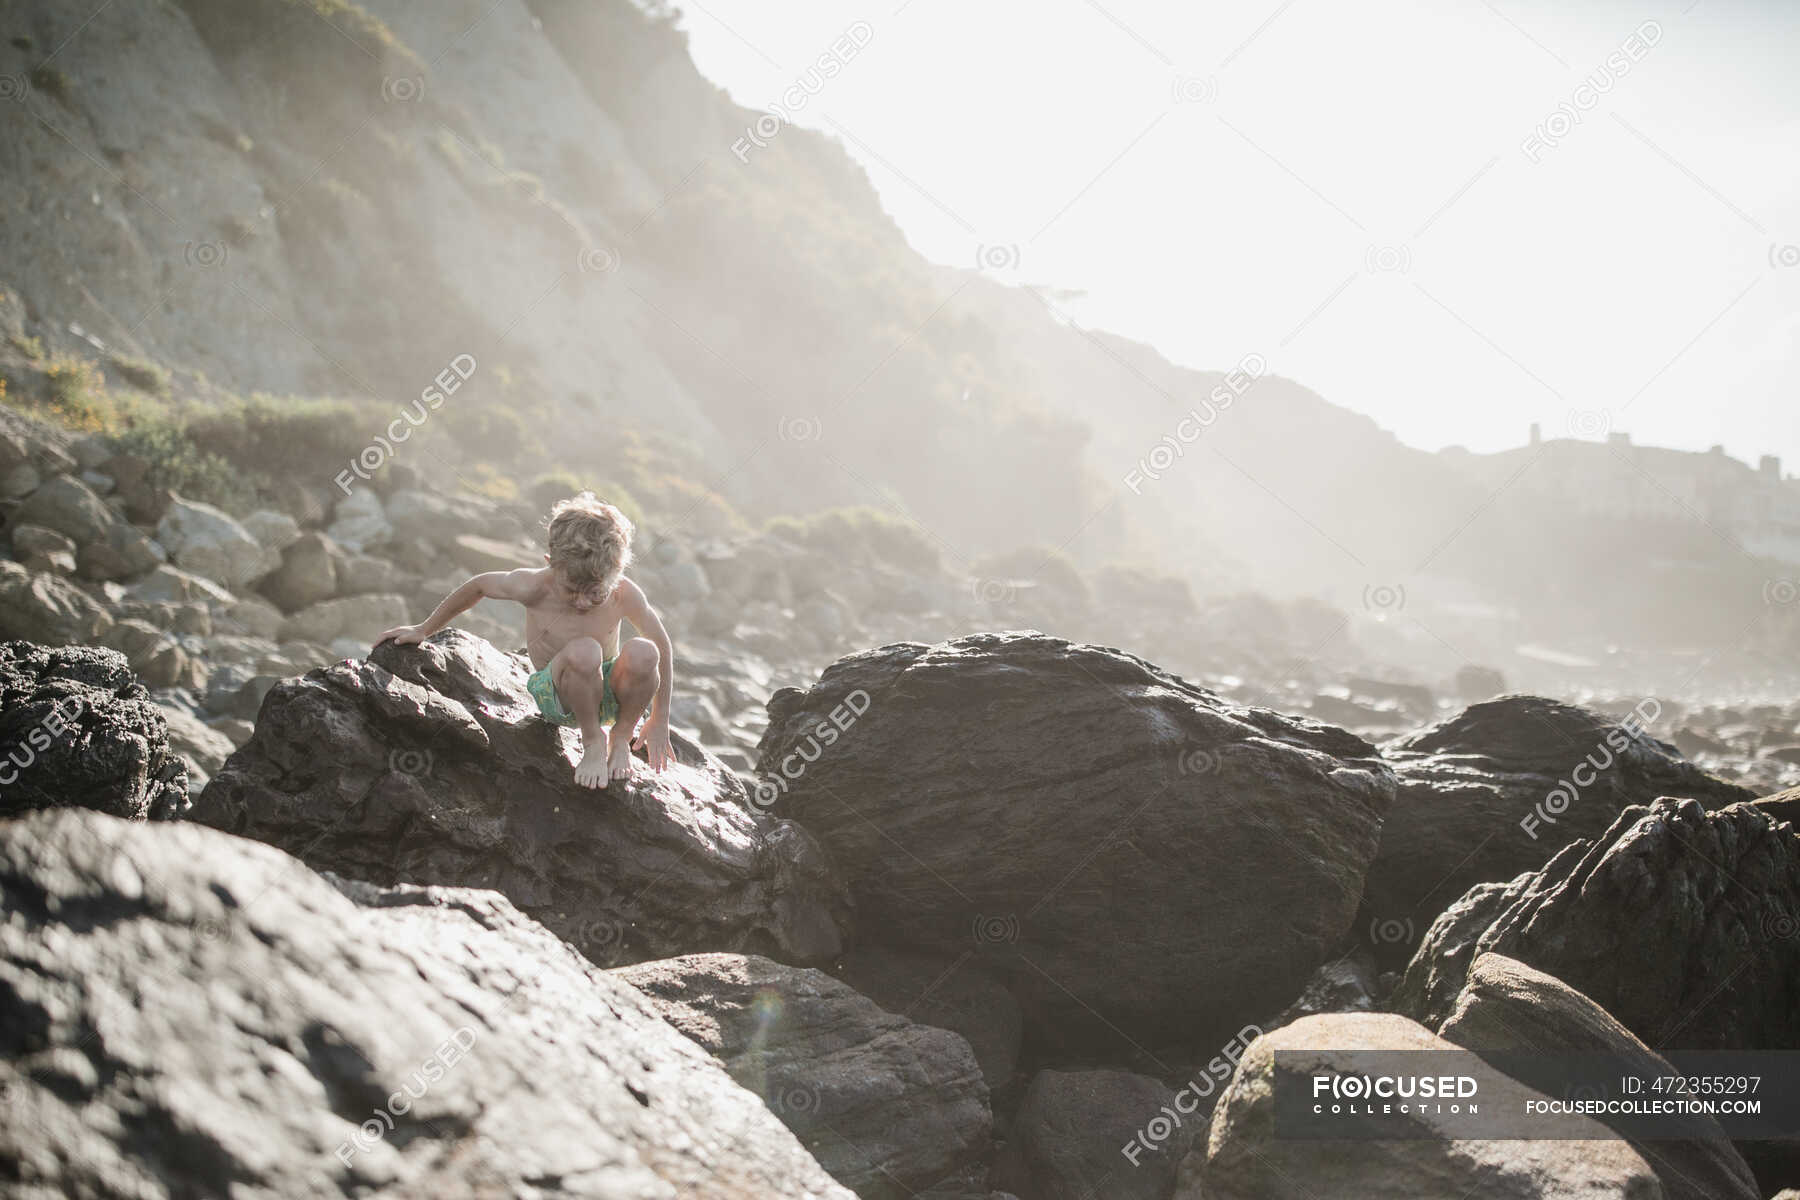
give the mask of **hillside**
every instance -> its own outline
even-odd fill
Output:
[[[627,496],[673,537],[731,536],[777,515],[861,504],[915,525],[958,570],[991,554],[1038,546],[1066,554],[1084,568],[1139,563],[1183,578],[1205,596],[1256,588],[1353,613],[1373,652],[1447,671],[1534,637],[1597,636],[1563,609],[1592,590],[1580,563],[1602,532],[1567,530],[1512,474],[1404,446],[1371,421],[1268,371],[1248,347],[1238,365],[1198,372],[1170,364],[1150,347],[1077,327],[1048,293],[925,262],[882,209],[873,187],[835,139],[790,126],[741,161],[732,146],[755,116],[697,73],[674,12],[630,0],[180,0],[112,5],[85,15],[45,0],[8,7],[0,73],[0,367],[8,401],[69,425],[134,435],[168,484],[245,512],[278,466],[329,492],[345,469],[362,476],[401,462],[448,489],[526,499],[548,475]],[[1645,636],[1697,630],[1709,648],[1744,626],[1738,603],[1638,605],[1668,582],[1668,571],[1610,564],[1599,594]],[[1682,556],[1684,588],[1756,595],[1777,571],[1730,552]],[[1687,536],[1632,520],[1603,532],[1608,543]],[[1429,619],[1430,630],[1362,628],[1394,614]],[[1036,578],[1057,555],[1013,557],[1013,575]]]

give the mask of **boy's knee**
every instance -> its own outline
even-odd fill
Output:
[[[604,648],[598,640],[584,637],[570,641],[559,655],[566,669],[582,672],[594,672],[599,671],[604,662]]]
[[[642,638],[633,638],[622,647],[614,671],[623,668],[629,677],[653,680],[657,678],[660,661],[660,652],[654,643]]]

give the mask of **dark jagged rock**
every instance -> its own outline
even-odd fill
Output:
[[[1569,840],[1599,835],[1623,808],[1665,796],[1691,797],[1710,808],[1751,798],[1752,792],[1714,779],[1643,730],[1644,720],[1628,718],[1624,724],[1596,712],[1534,696],[1510,696],[1474,705],[1436,725],[1386,744],[1382,749],[1399,779],[1399,791],[1382,829],[1380,849],[1368,873],[1364,903],[1356,925],[1385,966],[1402,966],[1435,916],[1475,884],[1502,881],[1538,867]],[[1640,717],[1654,717],[1655,709],[1645,707]]]
[[[612,974],[638,988],[671,1025],[724,1063],[734,1080],[761,1096],[829,1172],[865,1200],[906,1197],[956,1174],[988,1154],[991,1123],[987,1089],[968,1043],[958,1035],[896,1016],[822,971],[784,966],[757,956],[701,954],[616,969]]]
[[[837,873],[805,829],[764,816],[748,803],[738,778],[704,750],[677,736],[675,765],[659,776],[637,760],[630,781],[591,791],[572,782],[579,734],[543,721],[525,690],[527,661],[453,629],[415,647],[381,646],[368,661],[346,661],[276,685],[265,698],[253,738],[230,758],[196,802],[194,819],[285,848],[319,869],[385,884],[403,882],[493,888],[604,966],[712,948],[753,951],[790,961],[828,961],[840,951],[847,908]]]
[[[1557,1058],[1586,1054],[1605,1054],[1627,1064],[1641,1079],[1674,1076],[1674,1069],[1592,1000],[1559,980],[1499,954],[1484,954],[1476,961],[1450,1015],[1438,1033],[1444,1039],[1477,1052],[1514,1052]],[[1758,1200],[1762,1194],[1747,1164],[1712,1117],[1695,1117],[1710,1128],[1711,1137],[1631,1143],[1661,1179],[1666,1200]],[[1601,1114],[1595,1119],[1616,1129],[1618,1124]]]
[[[92,813],[60,811],[0,825],[0,1030],[0,1089],[9,1104],[0,1139],[9,1191],[28,1196],[264,1196],[378,1194],[460,1200],[494,1196],[848,1198],[762,1105],[663,1021],[634,990],[610,979],[492,892],[332,884],[278,850],[188,823],[128,824]]]
[[[1394,781],[1367,743],[1343,731],[1232,703],[1127,654],[1032,633],[975,635],[934,646],[903,642],[841,659],[807,692],[782,688],[769,702],[770,724],[759,746],[762,796],[815,831],[847,874],[869,937],[953,956],[968,953],[1009,978],[1035,1037],[1075,1055],[1151,1041],[1217,1046],[1245,1023],[1286,1003],[1348,931]]]
[[[972,961],[887,946],[867,945],[854,948],[831,968],[833,974],[887,1010],[917,1022],[950,1030],[967,1039],[977,1058],[990,1091],[998,1091],[1011,1080],[1020,1049],[1023,1022],[1018,1004],[1002,980]]]
[[[1360,948],[1321,966],[1311,977],[1298,996],[1278,1014],[1258,1022],[1261,1031],[1271,1031],[1308,1016],[1332,1013],[1365,1012],[1375,1010],[1379,986],[1373,956]]]
[[[1393,999],[1394,1007],[1435,1026],[1449,1016],[1474,961],[1481,953],[1499,953],[1552,975],[1592,999],[1653,1049],[1740,1050],[1800,1047],[1800,835],[1754,804],[1737,804],[1709,814],[1694,800],[1665,800],[1624,810],[1600,838],[1571,844],[1541,870],[1468,896],[1431,927]]]
[[[1777,821],[1800,822],[1800,786],[1776,794],[1760,798],[1754,803]]]
[[[0,817],[46,808],[85,807],[123,818],[166,820],[182,816],[189,808],[187,767],[169,745],[166,720],[117,651],[80,646],[48,648],[20,640],[0,645]]]
[[[1175,1093],[1158,1080],[1118,1070],[1063,1071],[1045,1070],[1034,1075],[1012,1124],[992,1177],[993,1186],[1036,1200],[1086,1200],[1091,1196],[1114,1200],[1167,1200],[1174,1188],[1177,1171],[1198,1131],[1198,1113],[1190,1121],[1175,1108]],[[1122,1148],[1136,1148],[1129,1158]]]
[[[1569,1117],[1571,1140],[1468,1140],[1455,1137],[1447,1119],[1423,1110],[1407,1118],[1413,1130],[1405,1137],[1334,1140],[1276,1136],[1273,1096],[1277,1053],[1282,1052],[1281,1071],[1303,1074],[1351,1069],[1349,1055],[1369,1051],[1446,1051],[1458,1048],[1399,1015],[1367,1013],[1311,1016],[1255,1040],[1214,1112],[1207,1141],[1197,1145],[1183,1164],[1175,1200],[1291,1200],[1295,1197],[1380,1197],[1384,1200],[1436,1200],[1478,1196],[1486,1200],[1659,1200],[1664,1195],[1656,1175],[1640,1155],[1622,1140],[1606,1138],[1604,1129],[1582,1130],[1587,1118]],[[1483,1095],[1497,1104],[1541,1097],[1515,1084],[1509,1097],[1491,1096],[1484,1083]]]

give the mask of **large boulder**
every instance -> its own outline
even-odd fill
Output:
[[[1403,1016],[1367,1013],[1312,1016],[1256,1039],[1249,1047],[1230,1086],[1215,1109],[1206,1143],[1195,1148],[1183,1165],[1177,1200],[1290,1200],[1294,1197],[1380,1197],[1384,1200],[1452,1200],[1466,1196],[1488,1200],[1659,1200],[1664,1195],[1656,1175],[1638,1152],[1581,1117],[1567,1118],[1568,1140],[1489,1140],[1457,1137],[1457,1118],[1433,1113],[1430,1104],[1405,1117],[1406,1136],[1330,1139],[1279,1136],[1275,1127],[1277,1053],[1282,1074],[1347,1073],[1362,1069],[1357,1054],[1374,1051],[1454,1051],[1458,1048]],[[1541,1097],[1515,1084],[1511,1095],[1491,1106]],[[1483,1097],[1497,1090],[1483,1079]]]
[[[676,762],[659,775],[637,760],[631,779],[600,790],[581,789],[572,779],[580,735],[542,719],[524,687],[530,664],[460,630],[448,630],[417,646],[382,645],[365,661],[346,661],[277,683],[263,701],[253,736],[212,780],[195,808],[194,819],[286,848],[318,868],[383,884],[409,882],[494,888],[595,959],[608,965],[711,949],[754,951],[789,961],[825,961],[839,953],[848,913],[840,881],[816,842],[797,824],[773,820],[750,805],[737,777],[696,745],[676,738]]]
[[[34,571],[16,562],[0,560],[0,638],[24,640],[59,645],[93,641],[106,633],[114,623],[110,613],[82,589],[50,572]]]
[[[321,601],[292,614],[284,621],[278,632],[279,641],[302,641],[327,644],[340,637],[350,637],[369,642],[387,629],[409,622],[409,611],[405,597],[390,593],[340,597]]]
[[[1676,1075],[1674,1068],[1589,998],[1555,978],[1502,955],[1486,954],[1477,959],[1448,1019],[1438,1031],[1440,1037],[1487,1057],[1497,1052],[1496,1065],[1508,1061],[1507,1056],[1542,1056],[1546,1063],[1581,1055],[1605,1055],[1623,1064],[1640,1079],[1664,1078]],[[1711,1136],[1686,1140],[1662,1139],[1632,1144],[1658,1174],[1667,1200],[1759,1200],[1762,1194],[1746,1162],[1711,1116],[1695,1116],[1693,1120],[1708,1127]],[[1619,1121],[1600,1114],[1596,1119],[1616,1129]]]
[[[491,892],[334,885],[278,850],[188,823],[129,825],[90,813],[60,813],[0,825],[0,1093],[8,1098],[0,1152],[16,1194],[84,1196],[270,1196],[374,1194],[455,1199],[496,1196],[849,1198],[760,1103],[661,1019],[635,991],[609,978]]]
[[[619,968],[612,974],[638,988],[669,1023],[723,1063],[734,1079],[762,1097],[824,1167],[864,1200],[907,1197],[955,1175],[988,1154],[991,1123],[987,1090],[969,1045],[957,1035],[891,1014],[837,980],[817,970],[784,966],[759,956],[701,954]]]
[[[74,475],[58,475],[45,482],[27,497],[13,519],[17,523],[45,527],[66,535],[80,547],[103,540],[114,526],[121,523],[121,519],[92,488]]]
[[[1475,960],[1483,953],[1503,954],[1556,977],[1594,1001],[1648,1045],[1662,1049],[1717,1050],[1800,1049],[1800,833],[1753,803],[1708,812],[1695,800],[1666,800],[1626,809],[1597,840],[1572,843],[1541,869],[1505,884],[1475,890],[1433,923],[1396,992],[1392,1006],[1435,1027],[1450,1015]]]
[[[196,602],[226,607],[237,604],[237,598],[228,590],[208,578],[163,563],[128,589],[127,598],[142,603],[187,603]]]
[[[284,549],[281,565],[260,582],[260,590],[285,612],[295,612],[331,598],[338,593],[337,569],[343,553],[332,539],[322,532],[310,531],[301,535]]]
[[[144,575],[166,562],[167,555],[163,547],[132,525],[121,520],[111,525],[102,537],[80,547],[77,556],[79,571],[83,578],[96,581],[122,580]]]
[[[215,580],[229,588],[242,587],[268,574],[280,565],[281,554],[263,545],[238,520],[214,506],[176,496],[157,525],[157,537],[179,568]]]
[[[1018,1003],[1001,979],[974,962],[896,947],[868,944],[855,947],[830,968],[836,976],[885,1009],[920,1023],[950,1030],[964,1037],[974,1052],[990,1091],[998,1091],[1011,1080],[1021,1047],[1022,1021]]]
[[[808,692],[782,688],[769,701],[770,722],[760,744],[758,799],[800,820],[820,837],[849,878],[869,937],[953,956],[967,954],[1005,975],[1024,1005],[1028,1027],[1058,1062],[1098,1052],[1120,1062],[1147,1043],[1217,1046],[1246,1023],[1285,1004],[1349,931],[1394,777],[1365,741],[1339,730],[1232,703],[1125,653],[1031,633],[974,635],[935,646],[904,642],[840,659]]]
[[[166,721],[170,746],[182,758],[188,769],[190,790],[196,792],[202,789],[214,773],[220,769],[236,747],[229,735],[208,725],[187,709],[159,704],[159,709]]]
[[[187,687],[197,689],[205,683],[206,673],[203,664],[189,655],[175,637],[144,620],[128,618],[116,623],[102,638],[103,645],[124,654],[130,667],[147,686],[155,688]]]
[[[452,546],[458,536],[474,530],[483,530],[494,514],[493,504],[468,497],[450,496],[418,489],[399,489],[387,498],[385,509],[395,537],[401,539],[422,538],[442,547]]]
[[[20,640],[0,644],[0,745],[7,756],[0,760],[0,816],[13,817],[39,808],[84,807],[122,818],[173,819],[188,810],[188,783],[184,763],[169,745],[165,718],[117,652],[87,647],[48,648]]]
[[[370,488],[361,488],[348,493],[336,503],[333,514],[334,520],[325,532],[333,541],[348,551],[360,553],[366,549],[387,543],[393,539],[394,531],[386,516],[379,496]]]
[[[1540,866],[1569,840],[1601,834],[1623,808],[1665,796],[1693,797],[1709,808],[1751,798],[1751,792],[1711,777],[1645,730],[1659,710],[1652,700],[1621,721],[1581,708],[1534,696],[1508,696],[1475,705],[1431,727],[1384,745],[1383,752],[1399,779],[1398,793],[1382,829],[1380,850],[1370,868],[1358,927],[1385,966],[1401,967],[1434,917],[1476,883],[1504,881]]]
[[[996,1188],[1035,1200],[1085,1200],[1092,1196],[1111,1200],[1168,1200],[1176,1184],[1177,1172],[1198,1130],[1178,1109],[1175,1093],[1159,1080],[1118,1070],[1044,1071],[1034,1075],[1011,1125],[1005,1146],[996,1161],[992,1182]]]

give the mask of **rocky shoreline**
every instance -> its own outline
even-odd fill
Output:
[[[1480,670],[1438,688],[1369,674],[1266,690],[1219,669],[1192,679],[1125,651],[1036,632],[985,633],[996,598],[947,573],[834,555],[772,531],[725,545],[646,536],[639,573],[678,633],[676,766],[592,793],[572,784],[573,735],[536,717],[515,625],[481,610],[421,646],[368,648],[373,632],[420,614],[463,573],[533,560],[529,511],[425,490],[416,478],[238,515],[133,486],[133,463],[102,444],[20,426],[5,435],[9,558],[1,561],[0,727],[10,757],[0,792],[0,1004],[8,1163],[20,1194],[475,1195],[1237,1198],[1299,1195],[1762,1196],[1800,1184],[1800,1156],[1772,1141],[1649,1143],[1603,1128],[1581,1141],[1468,1143],[1429,1126],[1407,1141],[1315,1145],[1275,1138],[1268,1109],[1273,1055],[1455,1047],[1625,1054],[1650,1064],[1664,1048],[1796,1049],[1800,856],[1787,756],[1800,706],[1684,707],[1671,698],[1581,706],[1520,694]],[[1072,620],[1070,605],[1023,588],[1007,614]],[[1158,645],[1149,607],[1122,618]]]
[[[1266,1110],[1272,1055],[1468,1046],[1656,1056],[1653,1048],[1792,1049],[1800,847],[1788,796],[1749,801],[1633,726],[1531,697],[1501,697],[1383,748],[1329,725],[1233,703],[1122,652],[1023,632],[865,650],[770,698],[753,785],[684,737],[673,769],[587,793],[568,778],[576,747],[530,709],[522,661],[464,630],[276,682],[248,738],[186,810],[145,801],[146,779],[176,786],[170,732],[114,650],[6,645],[6,728],[81,697],[81,745],[137,744],[138,755],[94,755],[78,790],[56,792],[49,758],[19,773],[16,818],[0,825],[0,881],[9,915],[0,943],[0,1008],[15,1036],[0,1064],[20,1182],[83,1192],[397,1193],[683,1195],[1275,1197],[1297,1194],[1443,1195],[1759,1197],[1794,1182],[1797,1158],[1780,1143],[1641,1144],[1599,1129],[1581,1140],[1469,1143],[1439,1132],[1334,1147],[1274,1138]],[[1628,746],[1590,784],[1569,841],[1527,836],[1519,821],[1577,753],[1522,730],[1556,724]],[[1432,821],[1492,848],[1455,865],[1413,835]],[[1423,917],[1415,949],[1369,908],[1410,903]],[[151,987],[166,1017],[121,1025],[117,999]],[[1435,869],[1467,894],[1414,883]]]

